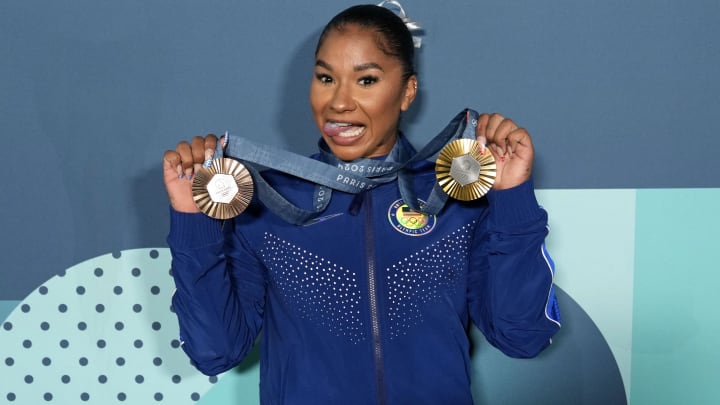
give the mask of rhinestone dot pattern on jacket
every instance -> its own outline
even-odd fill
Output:
[[[337,336],[343,336],[356,343],[365,340],[366,336],[360,316],[362,300],[357,281],[357,276],[354,272],[291,243],[266,232],[263,246],[260,253],[270,272],[272,281],[285,298],[302,317],[325,327]]]
[[[475,223],[470,223],[418,252],[410,255],[388,268],[386,272],[389,295],[389,306],[388,310],[389,324],[389,333],[391,338],[396,338],[405,334],[413,326],[422,322],[422,307],[426,304],[439,301],[447,294],[456,295],[457,287],[463,285],[461,278],[465,273],[468,252]]]
[[[266,232],[260,253],[270,272],[272,282],[288,302],[302,317],[326,328],[335,335],[345,337],[356,344],[367,339],[367,332],[360,317],[362,305],[366,305],[358,286],[356,273],[290,242],[283,240],[272,234]],[[437,302],[445,296],[457,294],[463,280],[468,252],[474,227],[474,222],[466,225],[423,249],[404,258],[384,270],[383,274],[386,284],[381,290],[387,291],[387,316],[390,339],[405,335],[413,326],[423,322],[422,307],[430,303]]]

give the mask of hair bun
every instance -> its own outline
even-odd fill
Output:
[[[423,33],[423,29],[420,24],[414,21],[410,20],[407,16],[403,7],[398,1],[394,0],[384,0],[378,4],[378,6],[386,8],[392,11],[401,18],[412,35],[413,41],[415,48],[420,48],[422,40],[419,35]]]

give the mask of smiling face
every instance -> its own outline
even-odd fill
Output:
[[[347,25],[340,30],[335,28],[327,35],[317,53],[313,79],[310,90],[310,101],[315,121],[324,139],[337,157],[344,161],[387,155],[397,141],[400,112],[408,109],[416,95],[417,79],[413,74],[408,80],[403,80],[403,67],[398,59],[383,52],[377,45],[378,33],[355,25]]]

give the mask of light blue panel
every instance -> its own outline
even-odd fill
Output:
[[[571,296],[593,320],[607,341],[615,357],[627,391],[630,391],[634,249],[635,189],[612,190],[537,190],[539,203],[546,208],[549,214],[550,233],[546,241],[548,249],[557,264],[555,283]]]
[[[720,189],[664,189],[660,190],[638,190],[637,197],[636,255],[632,374],[633,384],[631,399],[633,404],[717,404],[720,396],[720,352],[717,345],[720,340],[720,296],[717,291],[720,284],[720,254],[718,232],[720,228],[720,216],[716,213],[720,205]]]

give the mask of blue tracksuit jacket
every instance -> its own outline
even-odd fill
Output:
[[[552,285],[554,267],[544,248],[548,217],[536,200],[531,180],[510,190],[492,191],[484,198],[471,202],[450,201],[438,216],[427,217],[404,208],[395,181],[357,196],[336,192],[321,220],[306,226],[289,225],[259,204],[252,204],[241,216],[223,223],[200,214],[171,213],[171,228],[168,240],[172,253],[172,267],[177,289],[172,301],[179,321],[182,346],[198,369],[211,376],[236,366],[251,349],[261,329],[260,394],[262,404],[434,404],[472,404],[468,328],[471,319],[493,345],[512,357],[533,357],[546,347],[559,327],[559,315]],[[315,186],[293,177],[277,174],[270,179],[274,187],[296,204],[309,210]],[[433,164],[423,163],[417,167],[414,179],[418,196],[428,195],[435,181]]]

